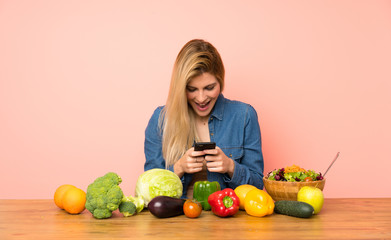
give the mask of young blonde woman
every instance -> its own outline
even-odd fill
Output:
[[[250,184],[263,189],[263,170],[264,166],[261,145],[261,137],[257,114],[253,107],[248,104],[227,99],[222,94],[224,86],[224,78],[225,70],[219,53],[211,43],[198,39],[194,39],[185,44],[177,56],[173,71],[166,105],[157,108],[152,115],[145,132],[145,153],[146,159],[144,171],[155,168],[165,168],[171,170],[181,178],[183,185],[183,197],[192,198],[194,182],[202,180],[218,181],[222,189],[229,187],[233,189],[242,184]],[[216,148],[202,151],[194,151],[193,142],[208,142],[210,141],[216,142]]]

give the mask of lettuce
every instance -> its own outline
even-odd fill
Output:
[[[144,201],[146,208],[148,204],[155,196],[166,196],[178,198],[182,197],[183,190],[183,186],[181,181],[177,175],[171,171],[163,169],[153,169],[146,171],[140,175],[137,181],[135,195],[138,197],[142,197]]]
[[[278,181],[299,182],[304,182],[307,177],[311,177],[312,181],[316,181],[324,179],[321,173],[316,173],[315,171],[311,170],[305,171],[289,172],[285,172],[285,171],[284,167],[280,169],[276,169],[268,173],[267,176],[268,179]]]

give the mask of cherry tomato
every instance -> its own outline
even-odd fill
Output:
[[[183,206],[184,213],[187,217],[192,218],[196,218],[201,214],[202,210],[202,205],[198,202],[194,200],[186,200]]]
[[[308,182],[312,181],[312,178],[311,177],[307,177],[303,180],[306,182]]]

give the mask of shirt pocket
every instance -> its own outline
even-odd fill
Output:
[[[231,147],[223,149],[222,149],[223,151],[226,155],[227,156],[235,161],[240,163],[244,153],[243,148],[244,147]]]

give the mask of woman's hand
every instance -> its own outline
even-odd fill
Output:
[[[184,155],[174,164],[174,172],[181,178],[184,174],[185,173],[193,173],[200,172],[202,169],[204,162],[205,151],[194,151],[194,150],[193,146],[192,148],[188,149]]]
[[[210,172],[226,173],[232,178],[234,171],[235,165],[234,161],[226,156],[222,150],[218,147],[215,148],[217,149],[211,149],[202,151],[206,154],[209,154],[204,157],[207,162],[207,167]]]

